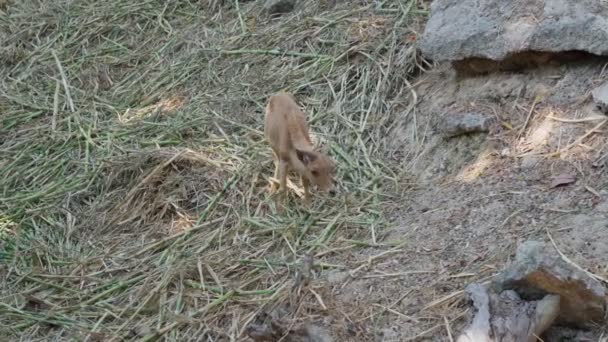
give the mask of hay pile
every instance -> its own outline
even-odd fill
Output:
[[[302,1],[294,13],[272,20],[263,14],[261,2],[213,1],[42,0],[37,2],[9,2],[0,7],[0,78],[0,232],[2,239],[0,322],[3,335],[30,340],[66,339],[87,340],[155,339],[220,341],[245,339],[244,330],[257,314],[291,302],[287,319],[294,324],[326,316],[355,321],[365,316],[356,309],[340,314],[340,307],[349,303],[331,303],[331,293],[322,287],[296,295],[291,291],[303,256],[313,255],[315,275],[328,269],[354,269],[362,265],[351,261],[362,249],[389,250],[400,241],[383,241],[390,227],[385,212],[399,203],[405,183],[396,159],[390,132],[404,120],[416,120],[408,80],[422,68],[415,47],[415,30],[426,12],[418,1],[346,2]],[[270,93],[285,89],[295,93],[308,112],[312,131],[338,163],[339,195],[333,198],[316,192],[314,204],[308,209],[292,195],[286,214],[277,216],[266,188],[274,166],[262,134],[263,105]]]

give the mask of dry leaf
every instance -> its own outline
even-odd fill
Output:
[[[551,188],[554,188],[559,186],[566,185],[573,183],[576,181],[576,176],[571,174],[562,174],[551,178],[552,179]]]

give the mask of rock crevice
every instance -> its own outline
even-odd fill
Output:
[[[431,7],[431,14],[422,37],[421,50],[426,57],[439,62],[448,61],[452,62],[461,69],[467,69],[472,60],[475,64],[469,71],[479,71],[475,68],[504,69],[534,66],[552,61],[559,61],[589,56],[608,56],[608,6],[596,1],[586,0],[520,0],[512,1],[490,0],[435,0]]]

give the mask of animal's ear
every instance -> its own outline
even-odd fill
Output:
[[[297,156],[300,161],[301,161],[306,165],[313,161],[317,158],[317,155],[313,152],[302,150],[296,149]]]

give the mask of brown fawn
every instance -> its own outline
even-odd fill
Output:
[[[280,212],[287,190],[287,174],[290,168],[299,174],[304,190],[304,196],[306,203],[310,202],[309,186],[311,182],[325,192],[333,189],[333,176],[335,172],[335,163],[323,153],[315,150],[310,138],[306,116],[300,109],[296,103],[292,94],[281,92],[270,97],[265,110],[265,136],[272,149],[275,168],[274,178],[279,180],[279,204],[277,208]],[[271,182],[271,193],[277,191],[275,183]]]

